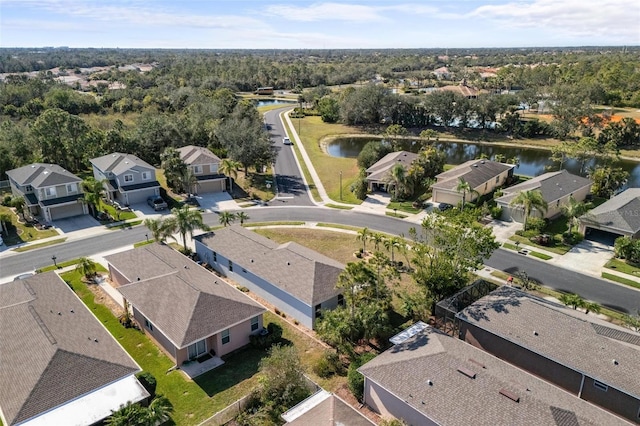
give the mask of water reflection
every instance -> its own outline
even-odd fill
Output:
[[[501,155],[508,159],[516,157],[520,160],[516,171],[517,175],[536,176],[544,173],[547,166],[555,166],[550,158],[551,153],[545,150],[530,148],[505,147],[490,145],[479,145],[472,143],[439,142],[434,144],[437,149],[445,153],[447,164],[459,164],[478,157],[483,154],[492,159],[497,155]],[[339,138],[327,146],[327,150],[330,156],[353,158],[357,157],[364,145],[373,139],[364,138]],[[640,187],[640,163],[632,161],[622,160],[617,164],[630,173],[628,187]],[[418,152],[422,145],[422,142],[405,140],[398,143],[399,149],[414,152]],[[575,160],[568,160],[564,167],[571,173],[580,174],[581,164]],[[598,159],[591,159],[585,166],[585,170],[598,165]],[[389,143],[383,140],[382,143]]]

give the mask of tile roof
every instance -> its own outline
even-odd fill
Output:
[[[111,172],[118,176],[127,171],[132,170],[137,170],[148,169],[155,170],[154,167],[143,160],[132,154],[128,154],[115,152],[115,153],[108,154],[103,156],[91,159],[90,162],[102,172]]]
[[[70,183],[82,182],[80,178],[72,173],[55,164],[35,163],[8,171],[5,173],[13,180],[21,186],[30,185],[34,188],[39,188],[60,185]]]
[[[520,192],[530,190],[540,190],[544,199],[548,203],[558,200],[583,188],[592,185],[592,182],[586,178],[571,174],[565,170],[560,170],[562,171],[545,173],[541,175],[516,185],[503,189],[503,195],[495,200],[508,205]]]
[[[475,302],[457,314],[460,319],[517,344],[568,367],[581,372],[599,381],[640,398],[640,371],[637,367],[640,356],[640,346],[634,345],[617,336],[623,335],[638,336],[628,330],[623,331],[608,323],[602,324],[597,320],[560,305],[540,299],[513,288],[504,286]],[[602,330],[613,330],[617,333],[607,333]],[[534,335],[534,327],[538,334]]]
[[[344,269],[344,265],[317,252],[292,242],[279,245],[273,241],[256,233],[236,225],[195,237],[199,241],[214,251],[255,275],[262,278],[297,298],[310,306],[323,302],[338,295],[340,291],[335,288],[338,277]]]
[[[407,170],[411,165],[420,155],[406,151],[396,151],[386,155],[371,166],[366,170],[367,176],[367,180],[380,181],[384,180],[390,169],[396,164],[402,164]]]
[[[490,160],[478,159],[468,161],[457,166],[436,176],[437,182],[431,187],[441,189],[454,190],[457,186],[460,178],[468,182],[471,188],[476,188],[488,181],[490,181],[502,173],[515,167],[514,165],[497,162]]]
[[[265,312],[265,308],[226,282],[168,246],[155,243],[105,257],[110,264],[133,283],[118,287],[121,294],[172,341],[175,346],[180,348]]]
[[[417,335],[403,343],[394,346],[358,369],[365,377],[386,389],[410,407],[439,424],[448,425],[466,425],[471,424],[479,426],[514,425],[626,425],[625,421],[569,393],[461,340],[454,338],[429,327]],[[518,403],[501,394],[502,389],[520,398]]]
[[[188,165],[199,165],[216,163],[220,163],[220,158],[216,156],[213,152],[206,148],[192,145],[188,145],[177,149],[179,153],[182,160]]]
[[[0,285],[0,384],[0,407],[7,422],[11,425],[25,421],[46,411],[56,408],[113,382],[136,373],[140,368],[69,288],[53,271]]]
[[[580,221],[586,224],[595,224],[626,233],[634,234],[640,231],[640,188],[630,188],[590,211],[587,215],[580,217]]]

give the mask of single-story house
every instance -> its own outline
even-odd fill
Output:
[[[235,225],[194,237],[196,251],[200,260],[210,265],[220,273],[233,279],[308,328],[313,328],[316,318],[320,317],[323,309],[332,309],[343,303],[342,291],[336,288],[338,277],[344,269],[344,265],[319,253],[293,242],[280,244],[240,226]]]
[[[579,218],[580,225],[578,230],[587,236],[595,230],[609,234],[612,240],[620,236],[627,236],[636,239],[640,237],[640,188],[629,188]]]
[[[322,389],[312,395],[284,413],[280,416],[285,420],[287,426],[314,426],[318,425],[337,426],[343,425],[354,426],[373,426],[375,424],[361,413],[338,396]]]
[[[119,286],[118,290],[131,308],[133,317],[143,331],[159,344],[177,366],[206,354],[222,356],[248,344],[250,335],[260,332],[263,327],[262,318],[265,308],[219,277],[211,273],[190,259],[166,245],[155,243],[105,257],[109,265],[110,279]]]
[[[115,152],[107,155],[92,159],[90,161],[92,165],[94,178],[99,181],[106,180],[105,187],[106,195],[109,200],[116,201],[123,205],[129,205],[146,202],[149,197],[160,195],[160,184],[156,179],[156,169],[146,162],[134,155]]]
[[[463,193],[456,190],[461,178],[467,182],[474,191],[466,194],[466,202],[473,201],[479,197],[489,193],[506,183],[509,178],[513,176],[514,165],[507,164],[485,159],[477,159],[468,161],[457,166],[436,176],[436,182],[432,186],[432,198],[434,202],[456,205],[462,201]]]
[[[0,285],[0,417],[4,425],[42,426],[47,425],[92,425],[100,422],[124,405],[145,400],[149,395],[135,377],[140,368],[69,287],[55,272],[51,271]]]
[[[461,339],[559,387],[573,395],[616,414],[634,423],[639,423],[640,403],[640,371],[637,366],[640,355],[640,334],[598,319],[567,307],[539,298],[509,286],[503,286],[476,301],[456,315],[459,325],[459,335]],[[596,422],[596,424],[610,424],[607,422]]]
[[[624,420],[581,399],[519,368],[461,340],[427,326],[420,331],[397,343],[389,349],[358,369],[364,376],[364,403],[385,418],[397,418],[412,426],[461,425],[543,425],[556,426],[560,424],[619,425],[628,424]],[[507,320],[509,315],[502,312]]]
[[[386,155],[371,166],[366,171],[366,179],[368,184],[368,188],[370,191],[385,190],[389,173],[395,164],[402,164],[407,171],[410,168],[412,163],[418,158],[418,154],[406,151],[396,151]]]
[[[51,221],[81,215],[88,214],[88,207],[82,202],[83,196],[81,179],[58,165],[52,164],[34,163],[29,165],[7,171],[6,173],[9,179],[12,194],[17,197],[22,197],[31,215],[40,216],[46,221]]]
[[[207,148],[189,145],[177,149],[181,158],[197,179],[197,184],[194,189],[196,193],[220,192],[226,190],[226,175],[219,173],[220,158],[218,157]]]
[[[530,213],[530,217],[553,218],[561,214],[561,207],[569,202],[571,195],[578,202],[584,201],[590,192],[592,183],[589,179],[580,176],[574,175],[565,170],[546,173],[516,185],[503,189],[503,195],[496,199],[496,204],[502,208],[502,220],[520,222],[524,222],[524,209],[519,206],[511,206],[510,203],[520,192],[538,190],[541,192],[543,199],[548,203],[548,209],[545,213],[535,209]]]

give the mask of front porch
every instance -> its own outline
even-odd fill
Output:
[[[211,354],[206,354],[202,356],[191,361],[188,361],[184,363],[178,368],[184,372],[184,373],[188,378],[193,379],[196,377],[216,368],[224,364],[224,361],[220,357],[209,355]]]

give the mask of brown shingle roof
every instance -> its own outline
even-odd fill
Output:
[[[206,164],[219,163],[221,159],[212,152],[209,149],[192,145],[188,145],[177,149],[179,153],[181,158],[185,164],[190,165],[199,165]]]
[[[629,345],[620,340],[609,338],[602,331],[603,325],[597,330],[592,323],[599,323],[583,314],[576,318],[572,309],[542,300],[513,288],[504,286],[498,289],[474,303],[458,314],[459,318],[491,333],[500,336],[543,356],[575,370],[582,372],[595,379],[630,394],[640,397],[640,371],[637,366],[640,355],[640,346]],[[538,334],[534,335],[534,327]],[[613,363],[614,358],[618,364]]]
[[[341,293],[335,287],[338,277],[344,268],[342,264],[319,253],[293,242],[279,245],[269,239],[244,228],[240,226],[232,226],[196,237],[198,241],[230,260],[235,264],[260,277],[311,306],[325,301]]]
[[[0,407],[9,425],[21,422],[73,400],[120,379],[131,375],[140,370],[137,365],[70,289],[53,271],[21,280],[0,285]]]
[[[132,154],[114,152],[103,156],[91,159],[90,162],[102,172],[111,172],[118,176],[125,172],[133,169],[136,170],[148,169],[155,170],[153,166],[143,160]]]
[[[118,288],[122,295],[171,340],[176,347],[180,348],[265,312],[265,308],[226,282],[168,246],[159,244],[151,244],[114,255],[105,258],[111,265],[130,279],[132,283]]]
[[[295,419],[286,423],[286,425],[295,426],[314,426],[318,425],[335,426],[371,426],[375,424],[347,403],[335,395],[331,395]]]
[[[387,174],[395,164],[401,164],[408,170],[412,163],[418,158],[418,154],[406,151],[397,151],[388,154],[368,168],[366,171],[367,175],[367,180],[376,181],[380,181],[384,180]]]
[[[557,387],[503,361],[465,342],[428,327],[413,338],[394,346],[359,369],[366,377],[389,391],[406,404],[439,424],[491,426],[498,425],[556,425],[560,424],[625,425],[625,421]],[[503,389],[519,397],[519,403],[514,402],[499,392]],[[562,419],[571,419],[573,423],[562,423]],[[475,374],[475,378],[469,378],[468,373]]]
[[[514,165],[506,164],[489,160],[479,159],[468,161],[436,176],[437,182],[431,186],[434,188],[452,190],[456,188],[460,178],[468,182],[471,188],[475,188],[495,178],[495,177],[508,170],[514,168]]]
[[[565,170],[560,170],[562,171],[545,173],[541,175],[516,185],[503,189],[504,195],[495,200],[498,202],[508,204],[522,191],[535,190],[540,190],[542,196],[547,203],[551,203],[577,191],[585,186],[589,186],[593,183],[589,179],[579,176],[571,174]]]

